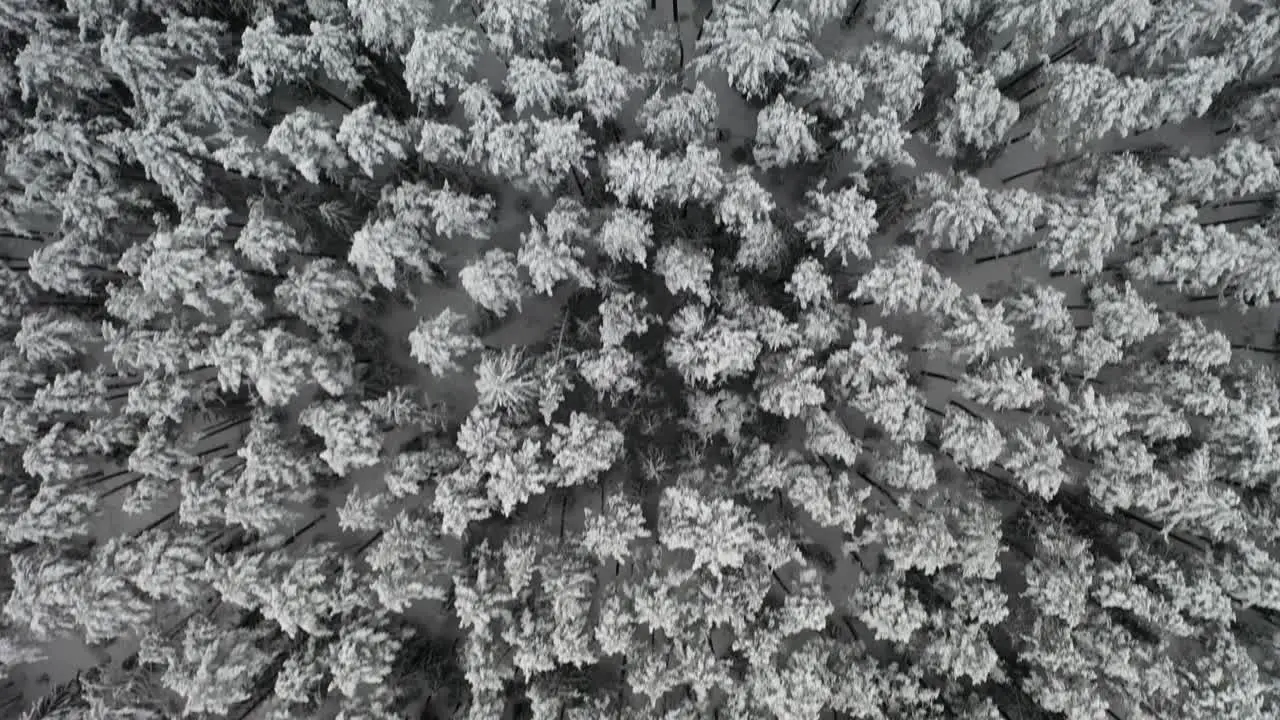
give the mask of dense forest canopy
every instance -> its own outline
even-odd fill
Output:
[[[0,716],[65,720],[426,720],[775,719],[792,720],[1263,720],[1280,716],[1280,398],[1276,305],[1280,295],[1280,3],[1260,0],[0,0],[0,606]]]

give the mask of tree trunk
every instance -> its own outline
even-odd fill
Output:
[[[133,537],[136,538],[151,530],[153,530],[173,517],[178,514],[178,510],[173,510],[163,516],[140,530],[133,534]]]
[[[1252,215],[1243,217],[1203,222],[1197,223],[1203,227],[1208,227],[1220,225],[1228,225],[1243,222],[1247,222],[1261,220],[1270,216],[1270,213],[1259,213]]]
[[[200,440],[204,440],[217,434],[234,428],[252,421],[252,415],[248,415],[230,420],[208,428],[197,438]]]
[[[266,701],[274,696],[270,690],[266,692],[261,692],[253,701],[246,710],[238,715],[236,720],[245,720],[260,706]]]
[[[958,408],[973,418],[980,421],[987,419],[982,415],[963,404],[954,400],[950,400],[948,404]]]
[[[1025,100],[1043,88],[1044,84],[1039,84],[1033,86],[1014,98],[1015,101],[1020,104]],[[1035,113],[1028,112],[1025,116],[1029,117]]]
[[[230,445],[225,443],[223,444],[197,454],[197,457],[202,458],[215,453],[228,449]]]
[[[960,379],[949,375],[926,370],[922,370],[918,373],[924,376],[947,381],[954,383],[958,383]]]
[[[100,494],[99,499],[104,499],[135,485],[145,478],[145,475],[137,475],[139,476],[112,489]]]
[[[300,536],[320,522],[327,514],[322,512],[305,525],[296,531],[281,545],[281,549],[287,547],[297,540]]]
[[[1005,177],[1001,179],[1001,184],[1006,184],[1014,180],[1030,175],[1071,163],[1082,158],[1076,157],[1064,160],[1056,161],[1022,171]]]
[[[1280,349],[1268,347],[1262,347],[1245,344],[1231,344],[1230,347],[1234,349],[1238,349],[1264,353],[1280,355]]]
[[[702,39],[707,23],[713,18],[715,11],[714,5],[712,8],[703,19],[699,26],[698,32],[695,37],[695,49],[696,47],[696,43]]]
[[[571,175],[577,187],[581,197],[585,200],[587,199],[587,193],[585,189],[584,182],[575,168],[571,166],[570,169]],[[683,49],[682,51],[682,59],[683,57]],[[683,58],[682,60],[682,66],[683,64]]]
[[[786,595],[791,596],[793,592],[777,573],[776,569],[770,571],[774,580],[781,588]]]
[[[318,82],[315,82],[310,85],[317,93],[326,97],[345,108],[348,112],[352,112],[355,108],[345,100],[326,88]]]
[[[1067,45],[1050,55],[1049,62],[1039,61],[1030,67],[1005,81],[998,83],[997,88],[1002,94],[1018,83],[1030,77],[1048,65],[1054,64],[1074,52],[1082,43],[1085,36],[1081,35],[1069,41]]]
[[[125,469],[93,480],[88,485],[88,487],[94,487],[100,484],[125,475],[131,474],[133,471]]]
[[[1186,302],[1202,302],[1212,300],[1221,300],[1225,301],[1228,297],[1224,294],[1204,294],[1202,295],[1190,296],[1186,298]]]
[[[974,260],[975,265],[994,261],[1016,256],[1032,252],[1039,248],[1039,243],[1026,247],[1017,249],[1003,254],[999,254],[980,257]]]
[[[856,475],[866,482],[873,488],[881,493],[896,505],[898,501],[895,496],[878,483],[874,481],[868,476],[862,472],[855,469],[854,471]]]
[[[362,555],[364,551],[383,536],[384,532],[383,530],[378,530],[373,535],[354,550],[354,554],[358,556]]]
[[[562,496],[560,510],[559,539],[560,543],[563,543],[565,535],[565,521],[569,500],[569,493],[565,492]]]
[[[857,16],[863,5],[864,0],[857,0],[852,6],[841,20],[841,24],[846,30],[852,27],[856,21]]]

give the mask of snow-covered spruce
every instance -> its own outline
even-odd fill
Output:
[[[33,0],[2,5],[0,235],[0,717],[270,720],[776,718],[791,720],[931,718],[1272,718],[1280,716],[1280,392],[1276,303],[1280,296],[1280,9],[1264,0],[713,0],[597,0],[114,2]]]

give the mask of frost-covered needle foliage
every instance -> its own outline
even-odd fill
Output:
[[[0,717],[55,720],[695,720],[1272,720],[1280,715],[1280,4],[1262,0],[0,0]]]

